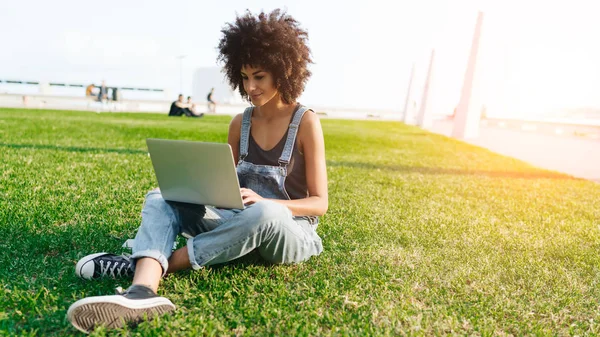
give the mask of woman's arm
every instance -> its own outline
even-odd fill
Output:
[[[239,147],[240,141],[241,125],[243,117],[243,114],[239,114],[234,117],[230,123],[228,134],[228,143],[231,147],[234,161],[235,165],[237,166],[239,155]]]
[[[309,196],[307,198],[291,200],[270,199],[288,207],[294,216],[322,216],[328,210],[328,192],[324,140],[320,121],[317,115],[310,110],[304,115],[299,128],[297,138],[297,146],[305,158],[306,178]],[[242,195],[244,203],[251,204],[262,198],[249,189],[242,189]]]

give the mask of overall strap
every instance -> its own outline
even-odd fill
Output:
[[[239,156],[238,160],[244,160],[248,153],[249,140],[251,123],[251,119],[253,107],[249,107],[244,110],[243,117],[241,128],[240,139],[240,143]]]
[[[299,125],[305,112],[310,109],[301,105],[295,113],[292,121],[289,126],[287,139],[281,156],[278,161],[281,166],[287,166],[291,159],[293,152],[295,142]]]

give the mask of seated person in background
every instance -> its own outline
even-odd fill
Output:
[[[91,97],[96,96],[93,93],[93,88],[94,90],[95,86],[94,84],[91,84],[86,87],[86,97]]]
[[[187,98],[187,106],[188,107],[184,108],[184,112],[187,117],[201,117],[205,114],[202,113],[198,114],[196,112],[196,105],[192,102],[192,98],[193,97],[189,96]]]
[[[169,116],[181,116],[185,114],[185,110],[183,109],[187,108],[187,103],[186,105],[183,101],[183,95],[179,94],[177,101],[174,101],[171,105],[169,113]]]

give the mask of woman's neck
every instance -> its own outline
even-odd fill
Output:
[[[284,116],[288,115],[295,105],[295,103],[291,104],[287,104],[281,99],[280,95],[277,95],[263,105],[254,109],[254,116],[267,119],[273,119]]]

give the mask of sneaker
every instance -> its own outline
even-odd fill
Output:
[[[81,278],[90,280],[92,279],[96,279],[107,276],[114,278],[121,277],[133,277],[133,272],[130,266],[130,261],[129,257],[116,255],[102,252],[104,253],[99,253],[88,255],[77,262],[76,269],[76,274]]]
[[[75,328],[85,333],[89,333],[97,326],[105,326],[111,329],[119,328],[129,324],[137,324],[145,318],[150,319],[153,317],[174,311],[176,308],[174,304],[166,298],[159,296],[149,288],[141,285],[133,285],[123,292],[119,292],[115,295],[88,297],[80,300],[72,304],[69,308],[67,314],[67,318]]]

